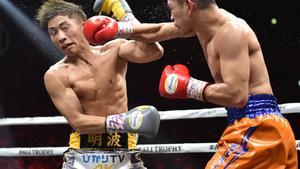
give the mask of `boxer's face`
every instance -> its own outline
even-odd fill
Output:
[[[168,5],[170,9],[171,13],[171,20],[173,20],[175,25],[178,29],[184,33],[189,32],[190,30],[190,25],[192,25],[188,22],[190,21],[188,12],[188,8],[186,2],[183,0],[182,1],[184,2],[178,2],[178,0],[168,0]]]
[[[83,43],[86,43],[85,39],[82,32],[82,24],[76,17],[72,18],[68,16],[57,16],[48,21],[48,32],[50,36],[53,43],[63,52],[67,55],[73,55],[77,53],[80,49],[80,45],[81,47]]]

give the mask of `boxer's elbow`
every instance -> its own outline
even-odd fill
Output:
[[[248,96],[247,92],[243,92],[243,91],[238,90],[236,91],[233,93],[232,92],[231,99],[228,99],[232,102],[231,103],[230,102],[231,106],[235,107],[242,108],[247,104],[248,100]]]
[[[80,122],[79,124],[78,120],[72,120],[68,119],[68,122],[71,127],[76,131],[80,131],[78,130],[82,127],[80,127]]]
[[[84,133],[88,132],[86,130],[86,126],[84,122],[81,118],[71,118],[73,119],[68,119],[69,125],[76,131],[80,133]]]
[[[164,53],[164,49],[163,48],[160,44],[156,42],[157,43],[151,44],[149,47],[152,49],[147,48],[150,50],[144,50],[147,52],[144,52],[144,54],[146,58],[150,56],[148,55],[151,55],[151,61],[153,61],[161,59]]]
[[[156,60],[161,59],[164,53],[164,50],[162,46],[158,43],[154,44],[156,45],[156,49],[154,53],[154,55],[156,59]]]

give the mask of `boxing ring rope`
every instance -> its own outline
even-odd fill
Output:
[[[181,144],[141,144],[136,146],[142,153],[147,154],[176,153],[208,153],[215,152],[217,147],[216,144],[218,143],[185,143]],[[209,109],[201,109],[181,110],[159,111],[162,120],[188,119],[203,118],[226,117],[226,112],[225,108],[213,108]],[[9,148],[0,148],[0,156],[8,157],[25,156],[62,156],[64,151],[68,150],[68,147],[11,147]],[[0,126],[25,125],[47,125],[64,124],[68,124],[66,119],[62,116],[55,116],[51,117],[33,117],[11,118],[4,118],[0,119]],[[300,113],[300,103],[287,103],[279,105],[281,111],[285,114]],[[298,152],[300,149],[300,140],[296,140],[297,148]]]
[[[211,108],[209,109],[201,109],[181,110],[159,111],[159,112],[161,116],[161,120],[166,120],[187,119],[206,118],[223,117],[227,117],[225,108]],[[55,116],[51,117],[32,117],[10,118],[4,118],[0,119],[0,126],[22,125],[47,125],[64,124],[68,124],[66,119],[62,116]],[[279,105],[280,108],[284,115],[285,114],[300,113],[300,103],[285,103],[287,104],[283,104]]]

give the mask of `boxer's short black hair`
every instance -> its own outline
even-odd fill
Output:
[[[50,20],[55,17],[60,15],[61,16],[68,16],[71,18],[77,17],[83,20],[83,21],[86,20],[86,15],[80,6],[73,3],[68,2],[61,0],[49,0],[43,3],[43,4],[38,10],[36,17],[37,20],[43,28],[47,28],[49,20]]]

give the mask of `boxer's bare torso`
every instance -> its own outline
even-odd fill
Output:
[[[110,43],[110,44],[100,47],[91,47],[93,55],[91,57],[90,62],[78,58],[75,62],[70,60],[66,57],[61,61],[51,67],[49,71],[53,71],[59,77],[63,84],[76,94],[81,105],[82,111],[84,114],[101,116],[105,117],[112,114],[122,113],[127,111],[127,93],[125,77],[127,69],[127,61],[118,56],[118,48],[117,44]]]
[[[259,94],[263,93],[268,94],[272,94],[272,91],[270,83],[268,74],[264,60],[262,51],[259,43],[257,38],[255,34],[245,21],[230,14],[224,10],[220,9],[222,16],[220,19],[222,24],[219,29],[215,32],[214,36],[206,43],[201,37],[198,37],[200,43],[202,47],[209,67],[212,75],[216,83],[220,83],[224,82],[222,75],[222,71],[227,71],[222,69],[222,64],[232,64],[236,69],[240,69],[242,67],[247,67],[249,70],[245,75],[249,82],[249,94]],[[240,46],[235,47],[237,48],[236,56],[232,57],[249,57],[247,58],[237,58],[238,62],[234,61],[230,63],[232,58],[228,57],[220,59],[222,53],[218,52],[223,49],[219,48],[229,48],[236,43],[232,44],[230,39],[234,39],[236,32],[242,36],[243,42],[237,42],[240,43],[247,43],[247,49],[242,50],[248,54],[246,55],[240,54],[238,49]],[[235,83],[239,84],[239,80]],[[249,75],[249,77],[246,76]]]

